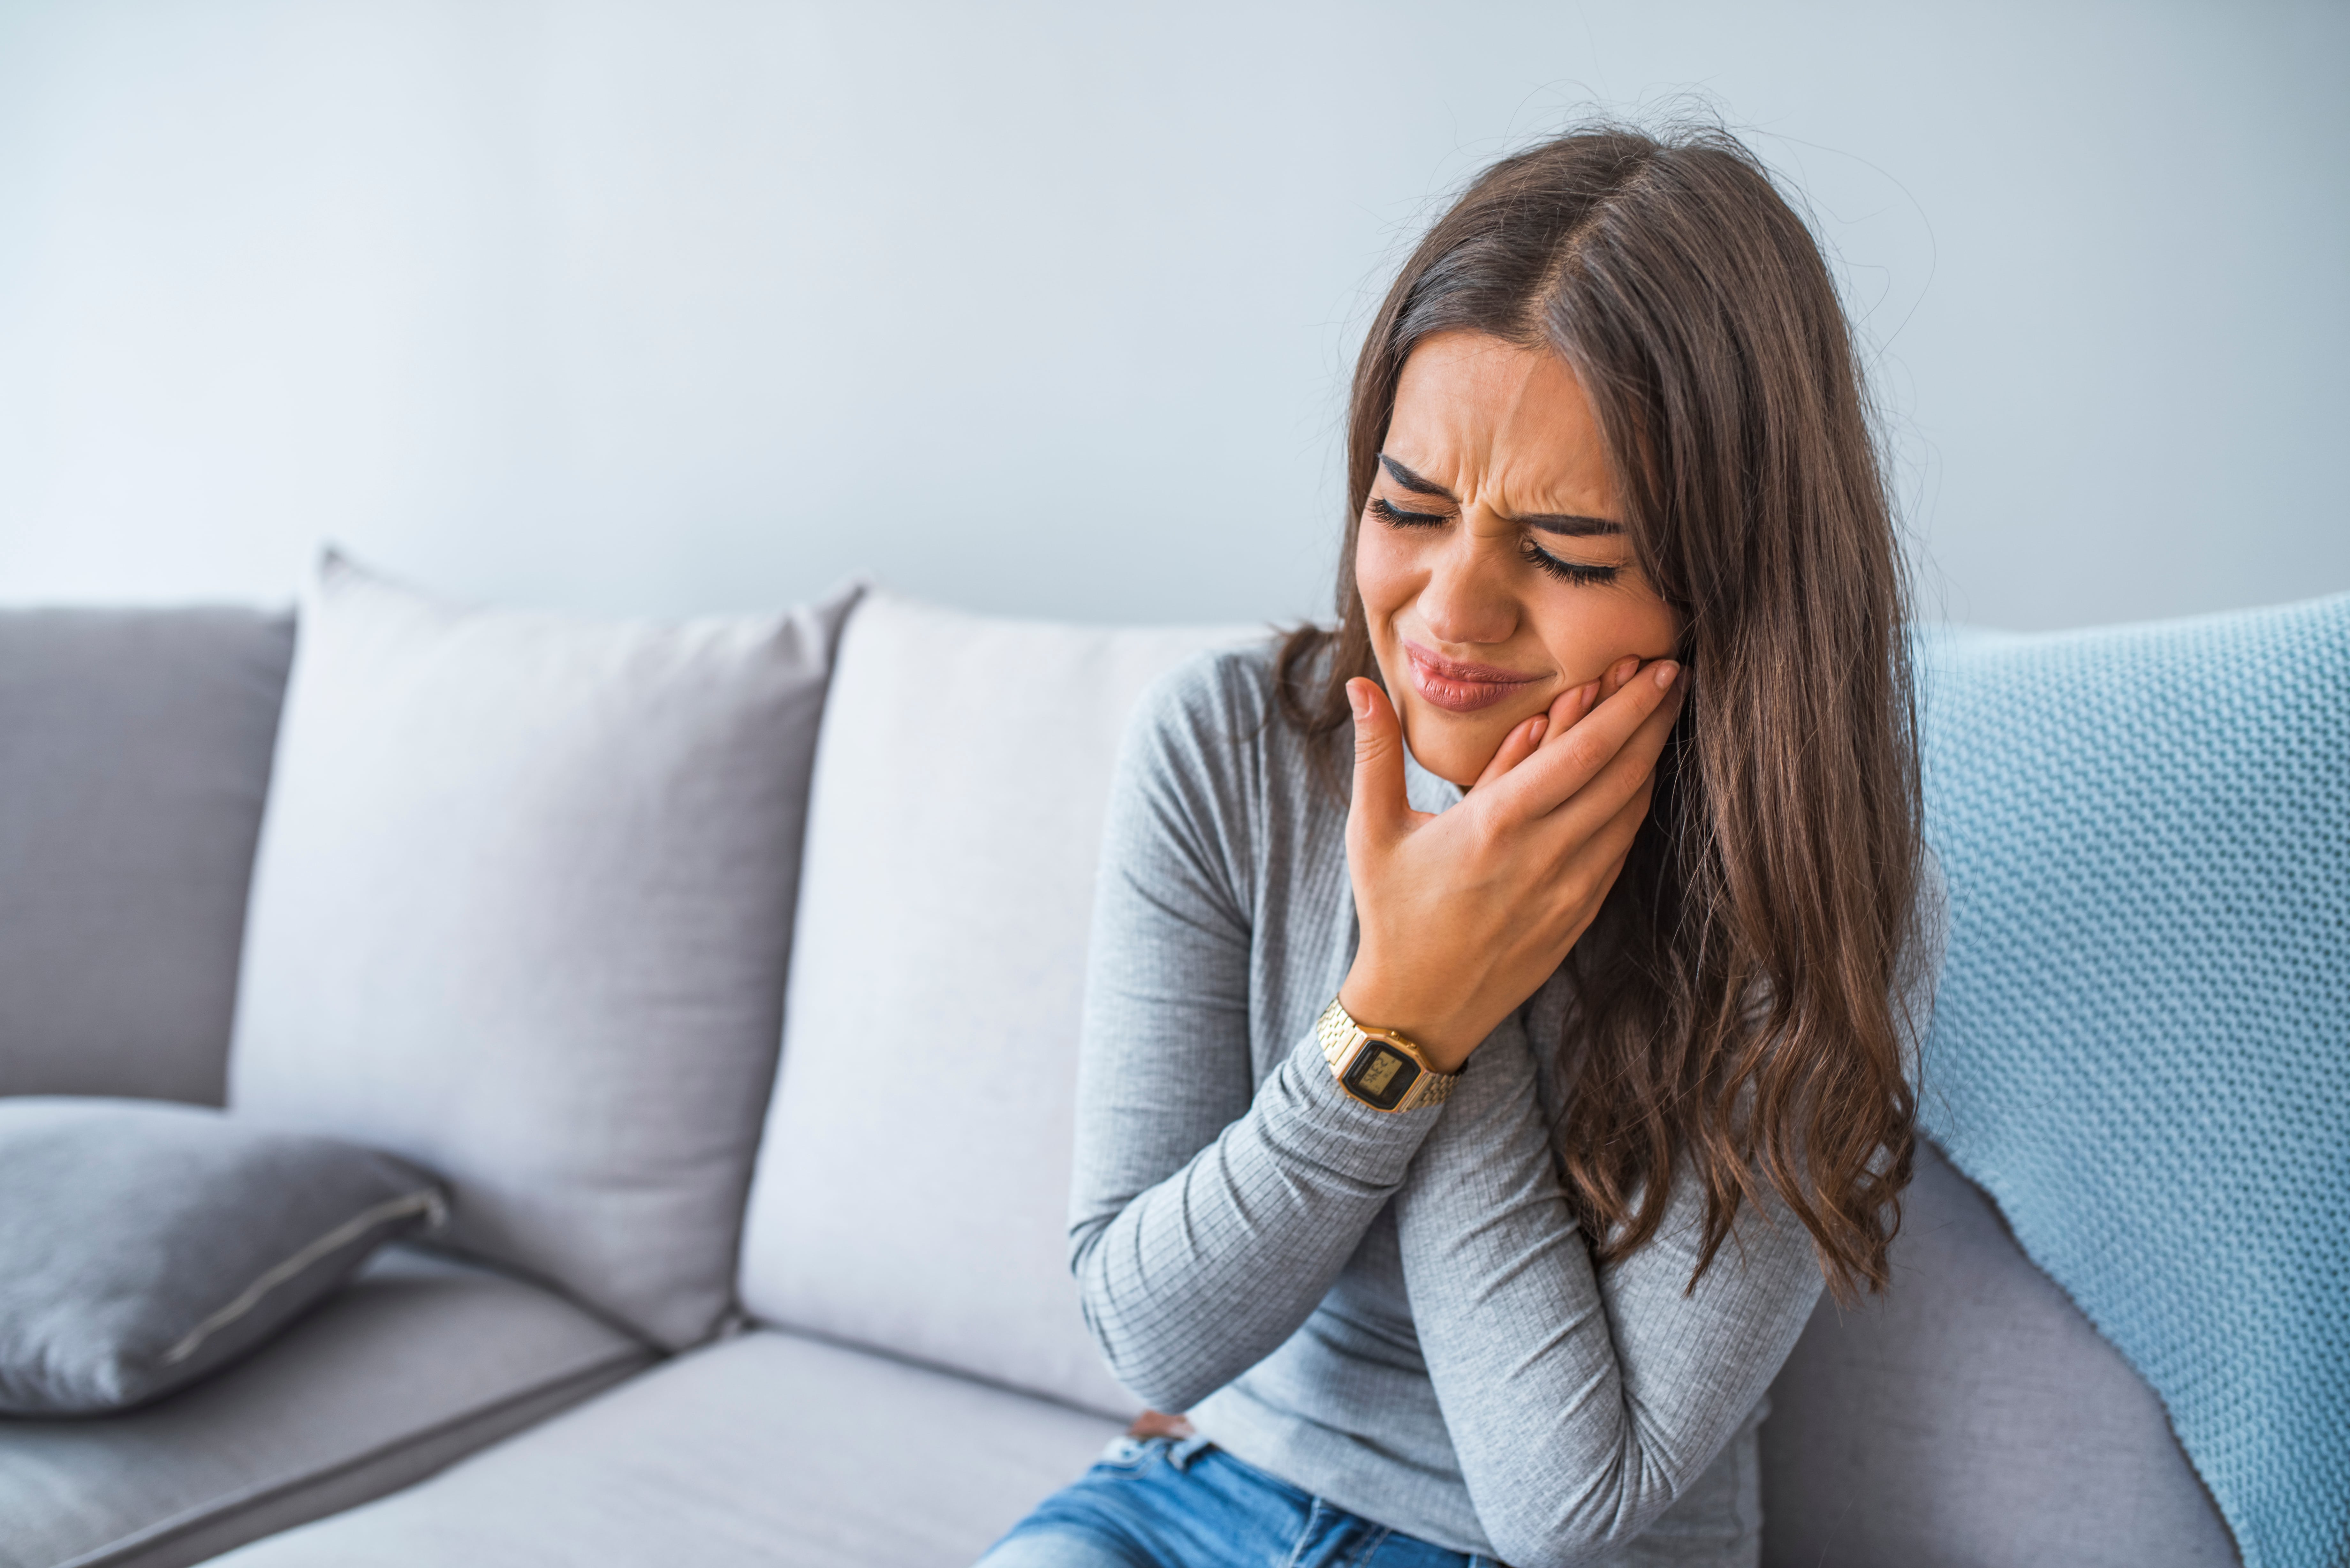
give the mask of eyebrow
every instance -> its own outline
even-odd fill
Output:
[[[1529,514],[1518,515],[1508,520],[1555,535],[1581,537],[1620,535],[1625,531],[1619,523],[1580,514]],[[1423,476],[1383,452],[1378,461],[1396,484],[1413,493],[1439,498],[1458,504],[1458,498],[1443,486]]]

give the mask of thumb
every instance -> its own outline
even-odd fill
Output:
[[[1350,818],[1352,825],[1381,840],[1390,837],[1403,826],[1408,817],[1401,726],[1385,692],[1371,680],[1357,678],[1347,681],[1347,692],[1353,713],[1355,749]]]

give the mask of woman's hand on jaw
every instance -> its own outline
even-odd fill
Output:
[[[1644,665],[1628,657],[1512,730],[1466,799],[1440,815],[1413,811],[1406,801],[1403,736],[1395,711],[1376,683],[1361,678],[1347,683],[1355,715],[1356,761],[1346,843],[1362,940],[1339,997],[1357,1021],[1401,1032],[1424,1046],[1440,1071],[1457,1071],[1480,1043],[1549,977],[1593,920],[1623,865],[1648,804],[1653,771],[1683,699],[1678,666],[1669,659]]]

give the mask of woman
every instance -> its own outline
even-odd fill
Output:
[[[1841,1296],[1881,1286],[1911,1160],[1920,851],[1898,556],[1849,335],[1818,248],[1753,157],[1719,131],[1666,140],[1610,129],[1565,136],[1484,173],[1417,248],[1372,327],[1354,382],[1339,628],[1192,663],[1146,701],[1116,784],[1095,933],[1081,1087],[1072,1251],[1090,1326],[1121,1380],[1165,1410],[998,1543],[987,1568],[1126,1564],[1755,1563],[1760,1544],[1755,1432],[1768,1386],[1826,1282]]]

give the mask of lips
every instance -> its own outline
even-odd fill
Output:
[[[1453,712],[1475,712],[1508,699],[1540,679],[1496,667],[1450,660],[1407,639],[1403,644],[1417,691],[1432,705]]]

